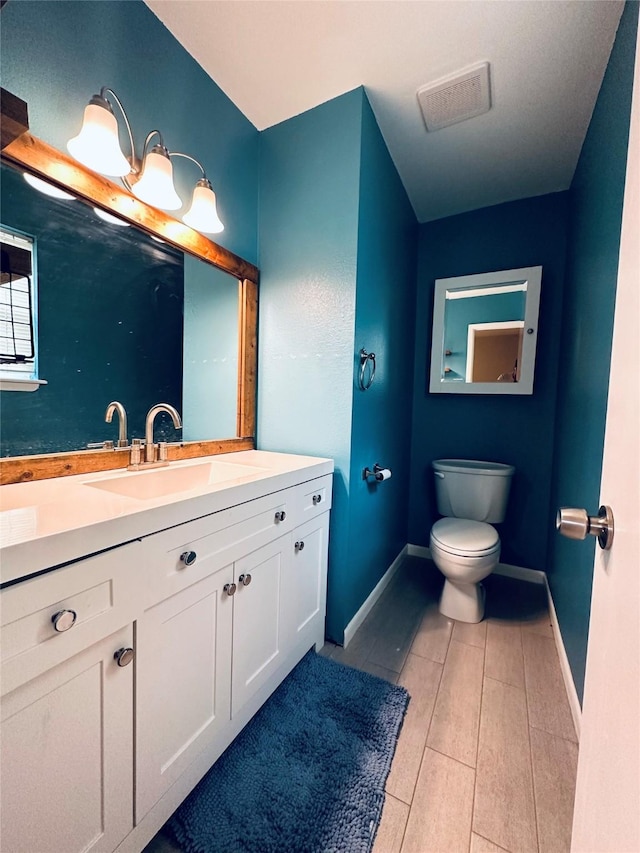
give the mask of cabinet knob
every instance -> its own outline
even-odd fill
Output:
[[[286,513],[283,509],[283,511],[277,511],[275,514],[275,523],[280,522],[285,520],[286,518]]]
[[[72,610],[62,610],[52,616],[51,621],[56,632],[64,632],[70,629],[75,624],[77,617],[77,613]]]
[[[321,503],[322,499],[322,495],[320,494],[316,494],[315,496],[314,494],[312,500],[314,505]]]
[[[247,573],[244,573],[239,576],[239,583],[240,583],[244,586],[248,586],[251,582],[252,578],[251,574]]]
[[[304,541],[300,540],[295,542],[294,547],[296,552],[302,551],[304,549],[305,545]]]
[[[192,565],[196,562],[197,556],[196,551],[184,551],[180,556],[180,561],[184,563],[184,565],[188,567]]]
[[[134,655],[134,649],[127,647],[125,647],[118,650],[114,653],[114,659],[119,667],[124,667],[128,665],[133,661]]]
[[[228,583],[223,586],[223,591],[226,592],[228,596],[232,596],[236,593],[237,587],[235,583]]]

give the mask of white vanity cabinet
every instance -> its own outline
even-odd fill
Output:
[[[8,853],[60,850],[69,853],[88,851],[110,853],[132,828],[133,739],[132,734],[133,704],[133,619],[128,574],[135,568],[141,543],[133,543],[4,590],[1,599],[2,680],[0,765],[1,769],[1,848]],[[51,620],[58,616],[57,630]],[[113,656],[119,654],[120,666]]]
[[[324,459],[320,474],[307,480],[304,469],[278,488],[270,482],[235,492],[233,504],[206,512],[208,504],[194,502],[190,521],[186,502],[181,504],[174,525],[165,506],[143,516],[138,539],[9,586],[0,592],[2,644],[2,789],[2,852],[31,853],[52,850],[139,853],[305,653],[324,642],[329,511],[331,503],[330,461]],[[124,525],[129,541],[137,528],[132,518]],[[89,527],[85,541],[94,541]]]
[[[225,567],[151,607],[136,622],[136,823],[140,820],[160,798],[179,778],[195,757],[219,738],[230,717],[232,603],[223,588],[232,581],[232,567]]]
[[[178,781],[197,756],[207,752],[213,762],[302,655],[315,644],[323,645],[326,592],[327,540],[331,477],[319,478],[314,494],[323,494],[325,500],[305,510],[305,497],[309,484],[288,489],[170,529],[143,540],[147,607],[136,622],[136,823],[140,822],[160,798]],[[315,517],[295,527],[310,510]]]

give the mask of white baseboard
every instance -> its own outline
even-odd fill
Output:
[[[560,662],[561,670],[569,703],[578,742],[580,740],[581,722],[582,712],[573,677],[561,634],[560,628],[546,573],[543,573],[547,593],[549,610],[556,646]]]
[[[541,585],[545,585],[545,573],[538,570],[534,570],[503,563],[499,563],[494,572],[496,574],[514,578]],[[410,556],[415,556],[428,559],[431,559],[430,547],[407,544],[407,554]]]
[[[540,585],[545,585],[546,581],[546,576],[545,572],[507,564],[499,563],[493,573],[499,575],[513,578]]]
[[[424,558],[431,559],[431,555],[430,548],[426,546],[421,546],[410,544],[406,545],[407,551],[408,556],[415,556]]]
[[[405,545],[398,555],[346,627],[344,633],[343,646],[346,648],[356,632],[398,570],[402,559],[408,552],[408,546]]]

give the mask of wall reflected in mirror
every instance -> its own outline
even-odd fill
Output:
[[[491,393],[532,394],[533,386],[541,273],[541,266],[439,280],[435,281],[430,391],[444,393]]]
[[[2,226],[34,237],[37,289],[38,376],[48,383],[33,392],[0,391],[2,421],[0,452],[3,457],[84,449],[88,443],[117,439],[117,418],[109,425],[104,420],[106,407],[112,399],[124,403],[129,419],[129,437],[143,437],[145,414],[154,403],[168,402],[183,414],[184,430],[175,431],[169,417],[160,416],[156,423],[156,440],[189,441],[234,438],[237,434],[239,283],[234,277],[201,260],[185,254],[138,229],[99,219],[93,209],[80,201],[50,198],[27,185],[21,172],[1,164]]]

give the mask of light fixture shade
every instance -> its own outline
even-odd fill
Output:
[[[196,230],[207,233],[220,233],[225,229],[217,213],[216,197],[210,183],[206,178],[202,178],[195,187],[190,208],[182,218],[185,223]]]
[[[145,155],[140,179],[132,185],[131,189],[135,196],[141,200],[155,207],[165,210],[175,210],[182,207],[182,201],[176,192],[173,182],[173,169],[167,150],[162,146],[156,145]]]
[[[68,141],[67,148],[74,158],[87,167],[104,175],[115,177],[125,177],[131,170],[131,166],[120,148],[117,121],[107,102],[103,99],[104,105],[98,102],[99,96],[95,96],[85,109],[82,127],[78,135]]]

